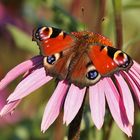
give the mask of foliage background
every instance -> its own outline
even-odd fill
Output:
[[[1,0],[0,3],[0,73],[0,79],[13,67],[19,63],[39,53],[39,50],[35,42],[32,42],[32,30],[36,27],[40,25],[54,26],[62,29],[68,32],[75,31],[89,30],[95,32],[101,33],[109,38],[114,42],[114,47],[116,43],[117,44],[116,40],[115,19],[113,2],[115,2],[115,0],[43,0]],[[66,139],[67,131],[67,127],[64,125],[62,125],[62,120],[63,114],[60,114],[59,118],[56,121],[44,134],[40,132],[40,127],[41,119],[43,114],[43,110],[46,104],[54,89],[55,84],[52,82],[39,89],[35,92],[27,97],[26,98],[15,111],[13,115],[5,119],[1,118],[0,121],[0,138],[3,140],[61,140]],[[139,19],[140,11],[140,0],[117,0],[117,3],[121,2],[118,8],[122,16],[122,20],[123,44],[122,49],[128,53],[135,60],[140,63],[140,17]],[[127,139],[138,140],[140,137],[140,113],[136,104],[135,109],[135,124],[133,130],[133,134],[132,138],[128,138],[116,125],[112,119],[110,115],[109,111],[106,112],[105,123],[102,129],[99,132],[95,127],[90,116],[90,112],[88,102],[85,107],[81,129],[81,140],[119,140],[129,140]],[[20,78],[10,85],[5,93],[6,94],[1,94],[0,99],[1,103],[15,87],[18,82],[19,82]]]

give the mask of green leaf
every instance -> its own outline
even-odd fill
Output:
[[[28,51],[32,53],[36,53],[35,54],[39,52],[39,48],[37,46],[36,42],[33,42],[32,40],[32,36],[30,36],[18,28],[12,25],[8,24],[7,27],[7,28],[11,34],[15,42],[15,43],[17,46],[18,47],[21,49]]]

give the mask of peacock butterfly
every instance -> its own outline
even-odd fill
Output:
[[[76,32],[72,32],[69,34],[59,29],[52,27],[39,27],[33,31],[33,40],[36,41],[40,48],[41,55],[45,56],[44,57],[43,63],[45,68],[48,74],[61,80],[65,79],[71,83],[72,83],[81,88],[87,87],[96,84],[100,79],[104,77],[111,76],[120,70],[124,70],[126,71],[132,66],[133,62],[131,58],[125,53],[122,51],[118,49],[114,48],[110,40],[103,36],[99,34],[87,31]]]

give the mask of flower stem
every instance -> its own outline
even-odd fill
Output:
[[[64,137],[64,129],[61,122],[63,121],[63,113],[61,112],[58,118],[55,123],[55,127],[54,130],[55,128],[54,135],[54,140],[62,140]]]
[[[81,107],[79,111],[76,116],[70,124],[68,132],[68,140],[79,140],[80,138],[80,128],[82,117],[84,106],[86,96],[85,96]]]
[[[114,119],[110,118],[108,124],[103,126],[103,131],[102,140],[109,140],[111,132],[113,131],[111,131],[112,129],[113,124],[113,120]]]
[[[113,4],[114,14],[115,20],[116,34],[116,48],[121,49],[122,47],[123,42],[122,29],[122,19],[121,15],[122,11],[121,13],[122,9],[122,4],[121,0],[112,0]]]

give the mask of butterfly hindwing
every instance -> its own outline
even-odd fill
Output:
[[[69,65],[71,61],[72,57],[71,49],[67,49],[69,50],[66,50],[62,52],[53,54],[54,55],[44,57],[44,66],[46,70],[47,71],[48,71],[51,76],[54,76],[58,78],[59,79],[66,79],[67,76],[69,71]]]
[[[89,58],[86,53],[83,54],[79,57],[75,57],[75,55],[72,55],[74,54],[70,52],[73,50],[68,50],[67,52],[58,57],[56,55],[59,55],[55,53],[56,60],[53,64],[49,63],[48,58],[49,57],[45,57],[44,60],[44,66],[49,73],[49,74],[58,78],[59,79],[66,79],[71,83],[73,83],[79,87],[82,88],[86,86],[92,85],[97,82],[98,82],[101,77],[101,76],[94,66],[90,59]],[[51,58],[50,56],[49,59]]]
[[[73,83],[79,87],[82,88],[86,86],[88,86],[92,85],[97,82],[98,82],[101,77],[100,73],[97,71],[87,54],[88,53],[83,53],[78,59],[72,60],[77,62],[71,62],[75,64],[73,64],[69,74],[68,80],[72,83]]]

